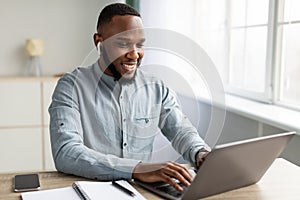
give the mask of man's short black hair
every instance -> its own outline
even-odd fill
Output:
[[[97,26],[97,31],[98,31],[100,26],[111,21],[112,17],[116,16],[117,15],[132,15],[136,16],[141,17],[139,12],[137,11],[132,7],[126,4],[120,3],[116,3],[108,5],[101,11],[101,12],[98,19]]]

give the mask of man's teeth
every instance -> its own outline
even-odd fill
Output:
[[[125,67],[131,69],[133,69],[135,66],[135,64],[132,65],[124,64]]]

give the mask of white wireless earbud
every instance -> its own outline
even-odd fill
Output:
[[[97,50],[99,55],[101,54],[101,42],[98,42],[97,46]]]

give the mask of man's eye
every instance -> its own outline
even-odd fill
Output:
[[[144,46],[144,44],[142,43],[140,43],[136,45],[138,49],[139,48],[143,48]]]
[[[117,45],[122,48],[126,48],[129,47],[130,44],[126,43],[118,43]]]

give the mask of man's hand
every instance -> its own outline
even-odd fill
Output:
[[[196,155],[196,167],[199,168],[205,160],[205,157],[210,153],[207,151],[199,151]]]
[[[168,183],[174,187],[176,189],[181,192],[183,191],[183,188],[178,185],[172,178],[175,178],[186,186],[189,186],[191,181],[192,181],[192,177],[186,168],[174,162],[164,162],[162,163],[139,163],[135,168],[132,175],[134,179],[137,179],[144,182],[158,182],[160,181]]]

